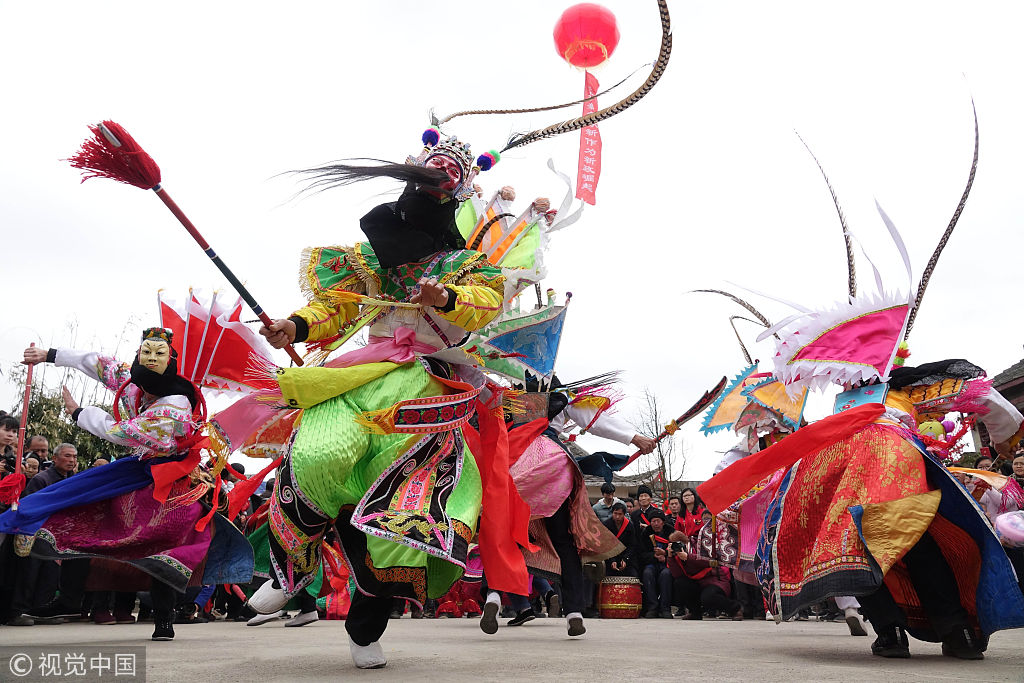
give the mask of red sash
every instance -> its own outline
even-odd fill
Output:
[[[616,538],[619,539],[624,532],[625,528],[627,528],[629,522],[628,518],[624,518],[623,522],[620,528],[616,534]]]

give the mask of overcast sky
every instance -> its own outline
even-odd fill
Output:
[[[674,48],[668,71],[646,100],[600,126],[605,149],[597,205],[552,241],[546,286],[574,293],[557,368],[566,380],[621,369],[629,397],[618,410],[628,418],[637,411],[635,395],[648,386],[674,417],[723,375],[735,375],[744,363],[726,318],[742,309],[690,289],[734,283],[817,307],[845,296],[846,267],[838,219],[818,170],[792,131],[798,129],[825,165],[854,231],[893,287],[906,287],[900,262],[872,205],[877,197],[908,243],[916,280],[957,204],[967,178],[973,141],[970,96],[976,101],[981,134],[980,163],[972,195],[933,279],[911,337],[912,363],[964,356],[995,374],[1024,356],[1019,308],[1024,137],[1021,84],[1020,2],[673,2]],[[342,189],[295,201],[296,184],[280,172],[353,156],[400,160],[417,151],[430,111],[534,106],[577,99],[584,75],[562,62],[553,47],[551,28],[568,3],[349,0],[345,2],[0,3],[0,58],[4,62],[0,210],[3,237],[0,408],[18,401],[6,375],[30,340],[47,346],[69,344],[69,326],[77,324],[76,343],[112,352],[127,323],[131,337],[156,320],[156,291],[228,285],[153,194],[103,179],[83,184],[65,161],[88,134],[86,125],[107,118],[120,122],[162,166],[164,186],[271,315],[282,317],[303,304],[297,284],[299,250],[307,246],[351,243],[361,238],[357,218],[397,189],[385,183]],[[564,187],[545,167],[549,157],[563,171],[575,173],[578,133],[510,151],[480,182],[489,190],[513,184],[523,202],[541,194],[559,202]],[[597,75],[608,86],[656,56],[660,24],[654,0],[608,0],[623,35],[618,49]],[[567,118],[549,111],[533,115],[455,119],[447,130],[472,143],[476,154],[502,145],[508,136]],[[732,438],[697,435],[694,423],[684,431],[688,479],[705,479]],[[785,306],[748,295],[774,321],[787,314]],[[770,359],[771,347],[752,343],[752,352]],[[810,417],[825,415],[827,401],[818,401]],[[614,446],[587,438],[590,450]]]

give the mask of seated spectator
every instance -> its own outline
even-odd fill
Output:
[[[601,487],[602,498],[592,506],[599,520],[603,523],[610,519],[612,508],[616,503],[623,502],[614,495],[616,489],[613,483],[605,482]]]
[[[696,556],[690,551],[696,547],[696,534],[687,542],[675,542],[669,550],[669,561],[675,563],[678,570],[677,575],[673,582],[673,592],[675,601],[689,612],[683,619],[694,620],[701,620],[705,611],[720,612],[730,616],[734,620],[739,621],[743,620],[743,608],[740,602],[731,597],[732,585],[732,578],[730,570],[724,567],[713,567],[710,561]],[[710,522],[712,515],[706,509],[702,518],[705,523]]]
[[[672,528],[682,532],[687,539],[697,533],[703,524],[702,516],[706,508],[694,489],[689,487],[682,490],[680,497],[682,505],[676,523]]]
[[[639,529],[639,549],[638,553],[639,565],[643,567],[641,574],[645,605],[645,618],[672,618],[671,608],[672,592],[672,575],[666,564],[669,542],[664,524],[664,513],[652,506],[641,514],[649,521],[649,526]]]
[[[623,552],[612,558],[605,560],[605,572],[607,576],[619,576],[638,577],[638,572],[636,564],[637,542],[637,536],[634,526],[626,514],[626,505],[621,502],[615,502],[611,508],[611,516],[602,523],[613,533],[624,546]]]

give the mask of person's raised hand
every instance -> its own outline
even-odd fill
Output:
[[[68,415],[72,415],[79,407],[79,406],[66,386],[62,386],[62,397],[65,409]]]

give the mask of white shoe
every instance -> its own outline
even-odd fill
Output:
[[[354,662],[357,667],[363,669],[372,669],[383,668],[388,663],[380,644],[378,640],[367,646],[358,646],[349,636],[351,654]]]
[[[863,623],[857,609],[853,608],[847,608],[844,612],[846,622],[852,636],[867,636],[868,634],[864,627]]]
[[[319,620],[318,612],[315,610],[305,613],[300,613],[285,623],[285,627],[299,627]]]
[[[258,614],[247,621],[247,626],[257,626],[277,619],[283,616],[284,614],[283,610],[279,610],[270,614]]]
[[[489,600],[484,604],[482,614],[479,623],[481,630],[485,633],[491,635],[496,634],[498,627],[497,616],[499,612],[500,604]]]
[[[586,633],[586,629],[584,623],[581,613],[574,612],[567,615],[567,632],[570,637],[580,636]]]
[[[268,580],[250,597],[248,603],[251,608],[260,614],[271,614],[279,611],[283,609],[289,600],[282,589],[273,587],[273,582]]]

